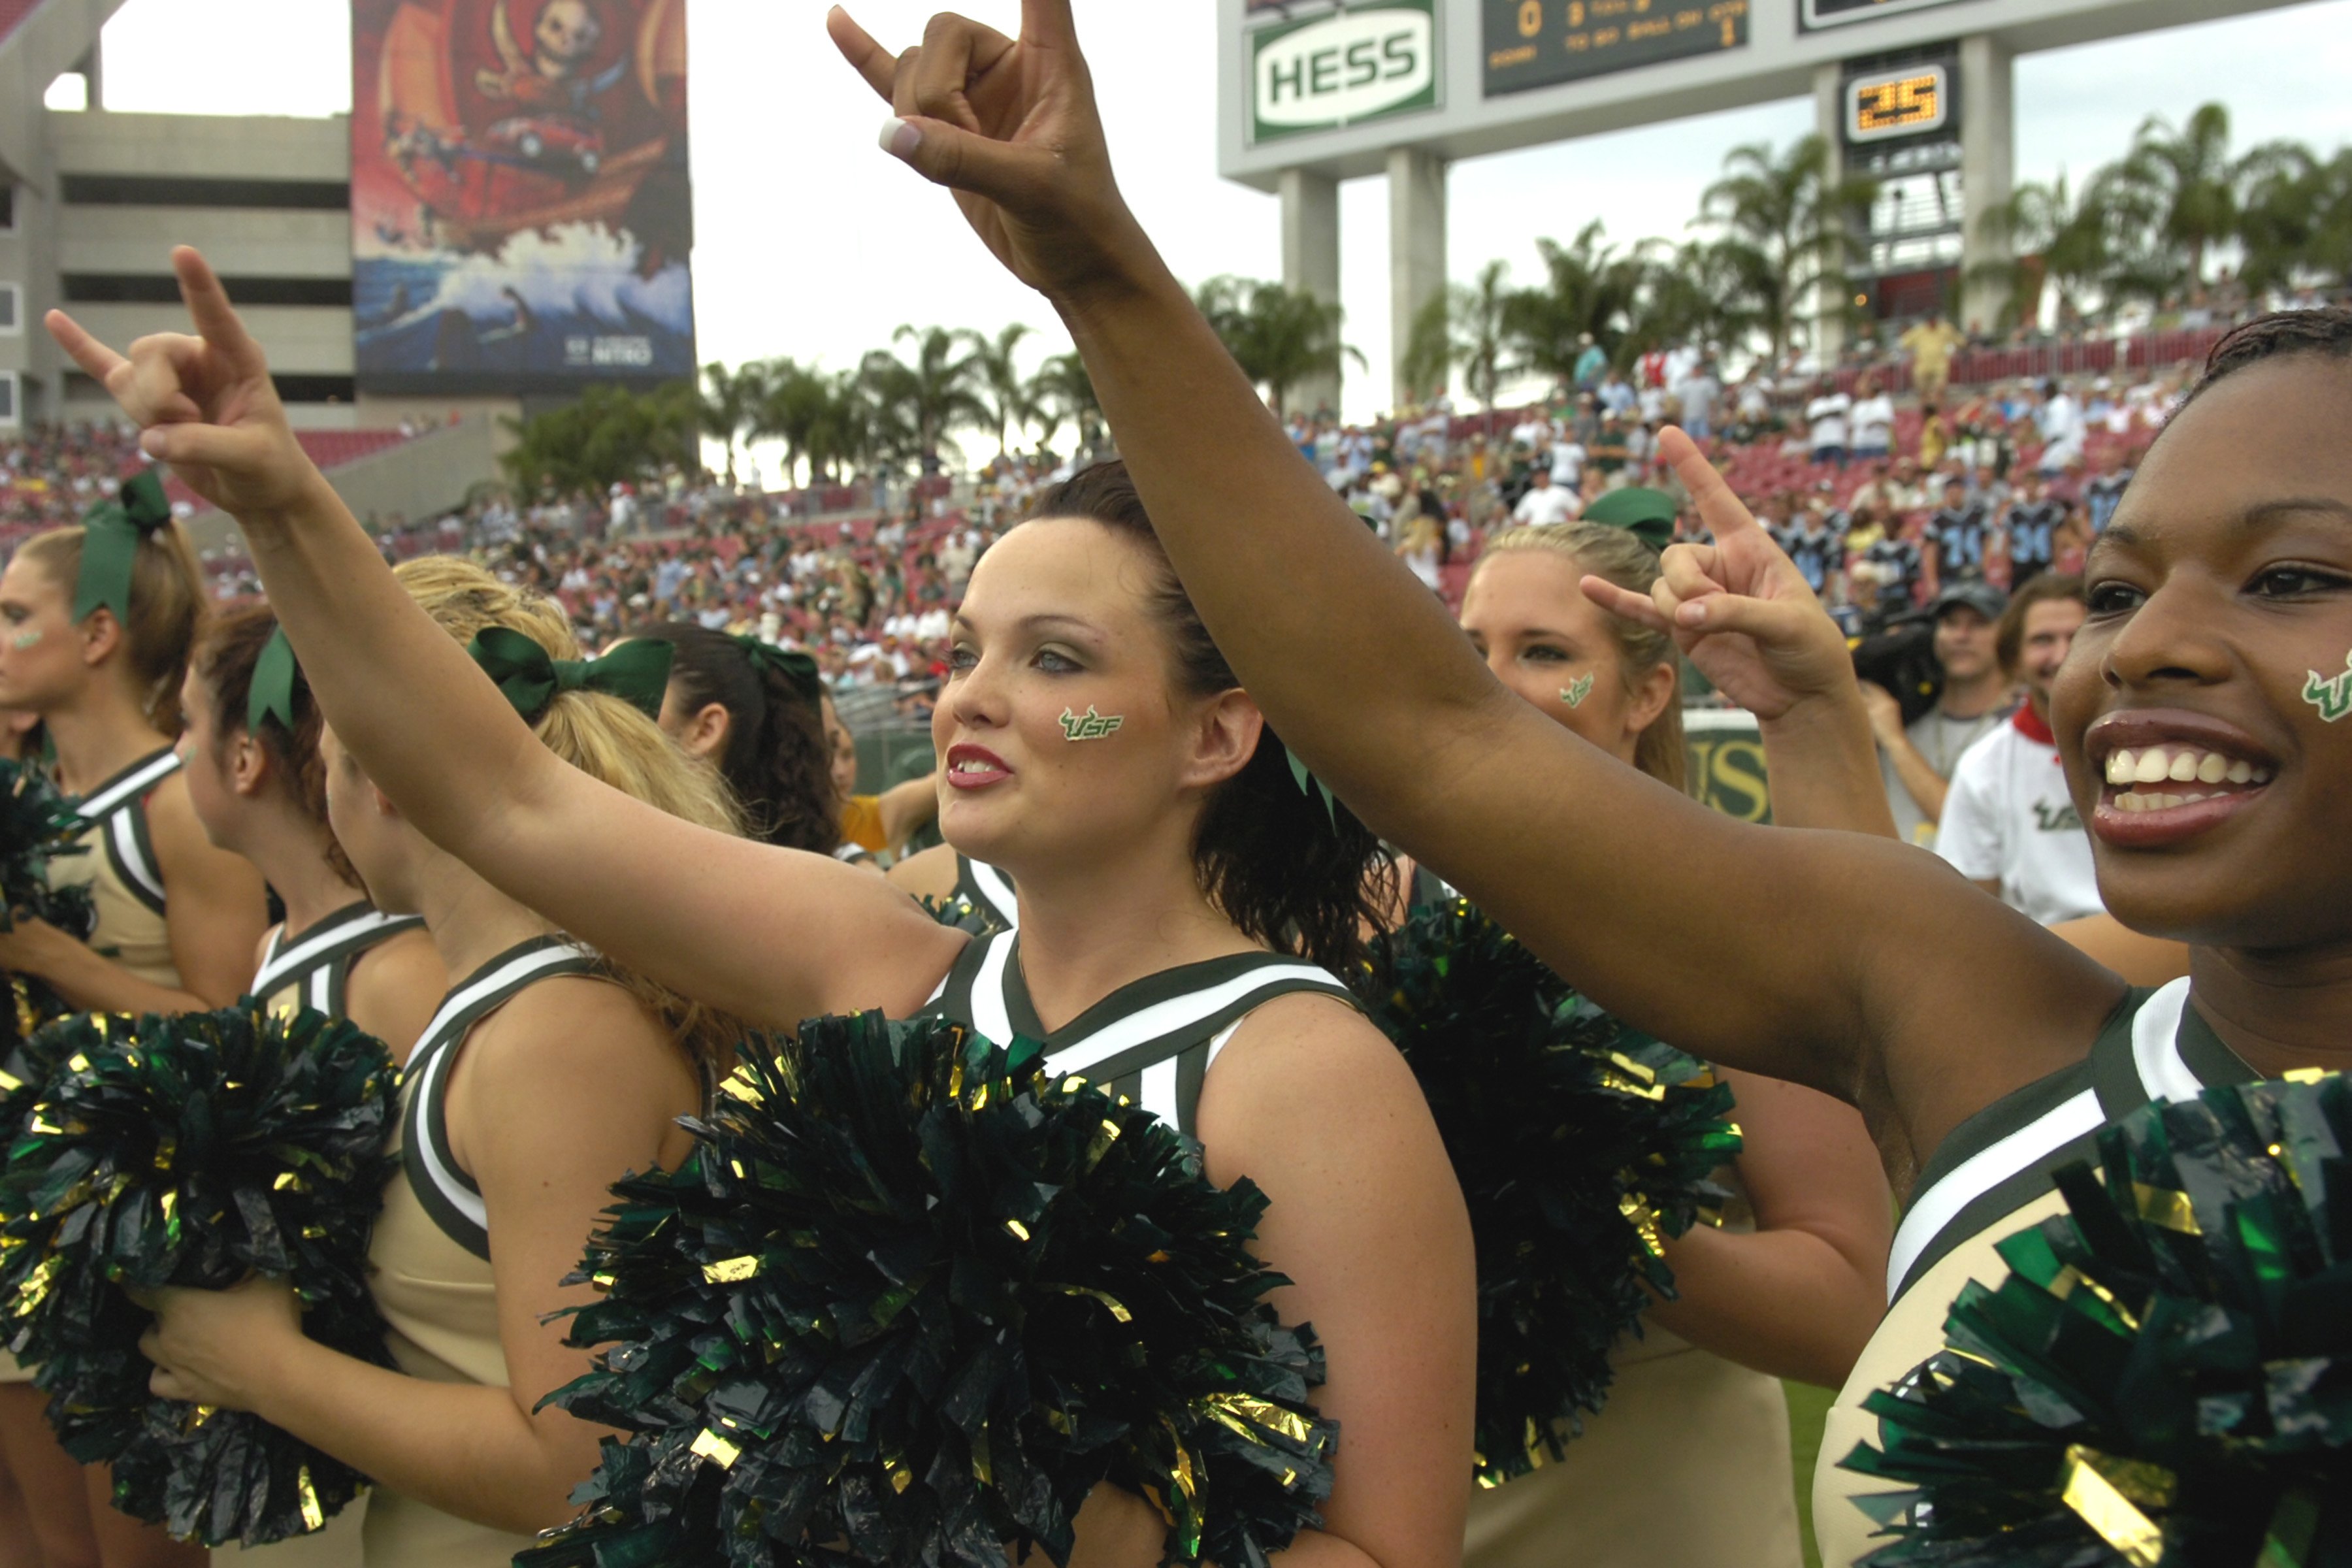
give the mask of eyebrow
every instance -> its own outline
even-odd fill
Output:
[[[2291,497],[2255,502],[2228,520],[2232,530],[2247,531],[2279,526],[2299,516],[2316,514],[2352,523],[2352,503],[2326,497]],[[2116,522],[2101,532],[2086,553],[2086,563],[2111,549],[2143,549],[2150,543],[2147,534],[2128,525]]]
[[[1025,616],[1013,623],[1013,629],[1033,632],[1040,632],[1056,628],[1064,628],[1090,640],[1099,640],[1104,635],[1099,628],[1080,618],[1057,613],[1041,613]],[[960,609],[950,624],[959,629],[970,629],[973,624],[968,616]]]

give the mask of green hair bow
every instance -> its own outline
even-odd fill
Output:
[[[537,721],[560,692],[582,690],[600,692],[625,700],[651,717],[658,717],[667,689],[674,650],[670,642],[656,640],[630,640],[603,658],[590,660],[555,660],[530,637],[506,627],[489,626],[479,632],[467,650],[526,721]]]
[[[294,689],[299,668],[282,625],[276,628],[257,659],[249,684],[247,721],[248,733],[257,736],[267,720],[274,718],[290,733],[295,730]]]
[[[98,503],[81,520],[85,533],[72,617],[78,624],[102,606],[110,610],[118,621],[128,625],[137,551],[147,536],[172,522],[172,512],[159,470],[149,468],[122,484],[117,497]]]
[[[733,635],[730,639],[741,648],[755,670],[778,674],[811,705],[818,704],[827,689],[816,660],[810,654],[780,647],[751,635]]]

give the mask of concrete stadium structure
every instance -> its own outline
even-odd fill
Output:
[[[1903,241],[1941,234],[1950,254],[1919,253],[1962,276],[2001,252],[1977,220],[2011,196],[2013,159],[2012,63],[2017,55],[2284,6],[2294,0],[1219,0],[1220,170],[1227,178],[1281,195],[1285,281],[1336,302],[1339,296],[1339,182],[1382,175],[1390,189],[1391,337],[1400,371],[1417,314],[1447,283],[1446,168],[1458,160],[1784,98],[1812,97],[1820,131],[1840,158],[1867,162],[1876,173],[1929,182],[1925,208],[1958,205],[1949,216],[1886,215],[1885,267],[1902,266]],[[2000,291],[1979,286],[1964,295],[1966,323],[1990,326]],[[1857,103],[1857,86],[1884,92]]]
[[[294,425],[316,432],[385,429],[409,419],[441,428],[457,416],[454,436],[371,455],[362,471],[337,477],[365,490],[365,510],[420,517],[459,501],[470,485],[491,477],[498,416],[520,411],[514,398],[387,398],[357,392],[354,382],[348,119],[163,115],[104,111],[100,31],[123,0],[0,0],[0,431],[38,420],[110,417],[112,402],[58,353],[39,321],[48,308],[63,306],[111,343],[186,326],[167,258],[174,244],[195,244],[223,276],[269,358]],[[76,111],[44,107],[52,82],[72,73],[86,79],[88,109]]]

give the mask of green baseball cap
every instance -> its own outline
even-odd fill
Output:
[[[1679,507],[1672,496],[1659,489],[1643,487],[1627,487],[1606,492],[1585,509],[1579,521],[1596,525],[1622,528],[1635,534],[1647,546],[1661,552],[1673,542]]]

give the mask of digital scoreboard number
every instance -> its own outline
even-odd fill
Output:
[[[1490,97],[1593,78],[1623,70],[1743,47],[1748,43],[1750,0],[1484,0],[1485,93]]]
[[[1848,81],[1845,90],[1844,136],[1847,143],[1862,145],[1945,132],[1954,123],[1950,70],[1944,63],[1923,63],[1856,77]]]

